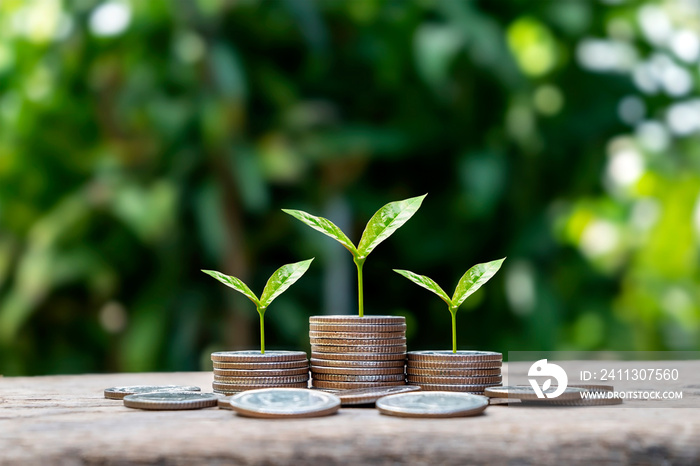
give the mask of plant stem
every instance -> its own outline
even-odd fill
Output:
[[[354,259],[354,261],[357,267],[358,275],[358,300],[359,316],[363,317],[364,313],[363,298],[363,276],[362,272],[363,268],[364,260]]]
[[[258,310],[260,317],[260,332],[261,350],[261,354],[265,354],[265,344],[264,323],[264,311],[262,311]]]
[[[453,353],[457,353],[456,334],[456,312],[451,311],[452,323],[452,337],[453,349]]]

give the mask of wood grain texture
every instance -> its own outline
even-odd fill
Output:
[[[142,384],[195,384],[210,392],[213,375],[208,372],[191,373],[158,373],[6,378],[0,379],[0,464],[166,464],[320,464],[446,464],[630,464],[696,464],[700,462],[700,410],[684,408],[556,408],[491,406],[479,417],[429,420],[396,418],[382,415],[374,409],[342,408],[337,415],[322,418],[291,420],[264,420],[239,417],[230,411],[214,408],[195,411],[151,412],[125,408],[121,402],[103,398],[103,390],[110,386]]]

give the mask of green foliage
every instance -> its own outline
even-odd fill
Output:
[[[363,266],[367,257],[374,249],[378,245],[390,236],[410,219],[419,209],[426,195],[388,203],[377,211],[368,222],[357,248],[337,226],[327,219],[314,216],[302,211],[283,209],[283,211],[316,230],[321,232],[339,242],[350,251],[353,256],[353,260],[357,268],[358,278],[358,306],[360,318],[364,315],[363,276]]]

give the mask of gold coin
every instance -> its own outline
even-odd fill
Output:
[[[405,363],[404,359],[400,358],[395,360],[343,360],[312,358],[311,361],[311,369],[313,370],[319,367],[338,368],[399,368],[403,371]]]
[[[405,324],[405,317],[401,316],[365,316],[361,317],[357,316],[341,315],[330,315],[326,316],[312,316],[308,319],[310,324],[347,324],[362,325],[369,324],[373,325],[394,324]]]
[[[213,382],[212,386],[215,393],[217,393],[229,395],[243,391],[264,388],[308,388],[308,382],[293,383],[285,384],[252,384],[248,385],[238,384],[232,384],[217,382]]]
[[[481,384],[443,384],[421,383],[419,384],[411,383],[411,385],[419,385],[423,391],[454,391],[476,393],[482,393],[486,389],[490,387],[499,386],[501,383]]]
[[[310,338],[311,345],[318,346],[389,346],[406,345],[406,338],[392,339],[341,339],[319,338]]]
[[[447,350],[441,351],[414,351],[406,353],[409,360],[424,361],[447,361],[452,362],[459,361],[472,362],[495,361],[502,361],[502,354],[500,353],[487,351],[460,351],[454,352]]]
[[[393,382],[404,381],[404,374],[376,375],[363,375],[341,374],[321,374],[323,373],[313,375],[313,380],[317,380],[341,382]]]
[[[332,367],[314,366],[311,371],[314,378],[318,374],[329,374],[352,375],[387,375],[404,374],[404,370],[403,366],[399,367],[389,367],[385,368],[379,367],[380,368],[372,367],[366,368]]]
[[[409,383],[421,385],[422,383],[437,384],[463,385],[478,384],[487,384],[496,383],[500,384],[502,381],[502,376],[480,377],[450,377],[428,376],[414,376],[408,375],[407,380]]]
[[[397,354],[405,355],[406,351],[406,345],[382,346],[365,346],[361,345],[349,346],[339,346],[311,345],[312,352],[323,353],[361,353],[384,354]]]
[[[460,361],[456,362],[430,361],[425,361],[407,360],[407,368],[418,369],[445,370],[466,370],[489,369],[500,369],[502,365],[502,361],[470,362],[466,362]]]
[[[268,351],[264,353],[254,350],[247,350],[245,351],[235,351],[215,352],[211,354],[212,361],[221,362],[275,362],[298,361],[306,360],[307,356],[305,352],[299,351]]]
[[[313,359],[318,359],[360,361],[405,361],[405,352],[393,353],[345,353],[338,352],[336,353],[318,352],[313,349],[311,355]]]
[[[309,368],[307,367],[300,368],[265,370],[246,370],[224,369],[213,369],[214,376],[235,377],[251,377],[255,378],[262,377],[269,377],[290,376],[308,374]]]
[[[327,331],[323,332],[319,331],[310,331],[309,335],[311,339],[336,339],[345,340],[349,339],[360,340],[374,340],[405,339],[405,332],[349,332],[345,331],[341,332],[335,332]]]
[[[269,370],[284,369],[303,368],[308,367],[308,360],[304,359],[305,360],[282,362],[235,362],[221,362],[213,361],[213,369],[224,369],[247,370]]]
[[[427,376],[450,377],[474,377],[497,376],[501,375],[501,369],[432,369],[416,369],[412,367],[407,367],[407,375],[412,376]]]
[[[303,382],[309,379],[308,372],[307,374],[292,376],[266,377],[229,377],[214,375],[214,381],[223,383],[234,384],[250,385],[254,384],[273,385],[295,383]]]
[[[393,332],[405,333],[406,329],[406,323],[396,324],[318,324],[310,323],[310,331],[327,332],[363,333],[395,333]]]
[[[385,382],[339,382],[316,380],[312,380],[312,386],[317,388],[326,389],[342,389],[367,388],[371,388],[383,386],[392,386],[405,385],[405,381]]]

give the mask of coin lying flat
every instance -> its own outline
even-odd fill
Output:
[[[480,377],[501,376],[501,369],[441,369],[416,369],[412,367],[408,367],[406,372],[409,377],[413,376],[422,377],[428,376],[433,377]]]
[[[406,339],[405,331],[393,332],[367,332],[345,331],[310,331],[309,335],[311,339],[318,339],[322,340],[329,339],[340,339],[345,340],[349,339],[354,340],[370,340],[379,339],[383,340],[392,339]]]
[[[404,381],[404,374],[372,375],[364,375],[342,374],[326,374],[320,373],[314,375],[314,380],[334,381],[341,382],[391,382]]]
[[[230,400],[231,396],[219,396],[218,401],[218,407],[221,409],[233,410],[232,409],[230,405]]]
[[[392,382],[383,381],[379,382],[340,382],[316,380],[315,379],[311,381],[313,387],[325,389],[341,389],[364,388],[371,388],[379,386],[388,386],[405,385],[404,380]]]
[[[263,418],[302,418],[323,416],[333,414],[339,409],[341,402],[339,398],[333,394],[305,389],[274,388],[248,391],[232,397],[229,402],[232,409],[243,416]]]
[[[144,393],[168,391],[179,391],[177,392],[191,391],[196,392],[201,391],[201,387],[193,386],[163,385],[162,386],[144,385],[140,385],[136,386],[112,387],[104,390],[104,397],[110,399],[122,400],[125,396]]]
[[[304,367],[300,368],[284,369],[262,370],[247,370],[225,369],[213,369],[214,376],[235,377],[250,377],[254,378],[267,377],[274,377],[289,376],[306,375],[309,371],[309,367]]]
[[[507,398],[523,400],[541,400],[531,386],[519,386],[510,386],[490,387],[485,390],[485,395],[490,397]],[[569,400],[581,400],[581,394],[589,390],[583,388],[567,387],[564,392],[555,399],[551,399],[560,401]],[[556,389],[550,389],[548,390],[543,390],[544,393],[552,392]]]
[[[569,384],[568,387],[581,388],[591,391],[601,391],[605,392],[614,391],[614,387],[610,385],[587,384]]]
[[[381,324],[405,324],[405,317],[401,316],[365,316],[361,317],[357,316],[339,315],[329,315],[327,316],[312,316],[308,319],[310,324],[341,324],[339,323],[348,324],[370,324],[374,325]]]
[[[268,351],[264,353],[254,350],[247,351],[229,351],[215,352],[211,354],[212,361],[221,362],[275,362],[298,361],[302,360],[306,361],[307,356],[305,352],[299,351]]]
[[[214,375],[214,381],[217,382],[232,384],[240,384],[247,385],[258,384],[267,386],[268,385],[278,385],[304,382],[309,379],[308,373],[304,373],[306,374],[291,376],[267,377],[230,377]]]
[[[394,375],[401,374],[403,377],[404,371],[404,367],[389,367],[385,368],[381,367],[375,368],[371,367],[367,368],[330,367],[314,366],[312,368],[312,375],[314,376],[321,374],[357,375]]]
[[[453,362],[447,361],[427,361],[407,360],[407,368],[418,370],[420,369],[441,370],[448,370],[453,369],[466,370],[489,369],[500,369],[502,366],[502,361],[486,361],[482,362],[466,361],[457,361]]]
[[[425,361],[467,361],[471,362],[494,361],[502,361],[502,353],[486,351],[460,351],[454,352],[447,350],[443,351],[412,351],[407,353],[408,360]]]
[[[362,353],[385,354],[397,354],[405,355],[407,347],[404,343],[404,345],[370,346],[361,345],[345,346],[334,346],[312,345],[312,353]]]
[[[217,393],[229,395],[245,391],[266,388],[308,388],[308,382],[294,383],[280,385],[262,384],[252,384],[248,385],[213,382],[212,386],[215,393]]]
[[[318,324],[310,323],[310,332],[341,332],[364,333],[383,333],[398,332],[405,333],[407,327],[405,323],[395,324]]]
[[[310,342],[312,345],[331,346],[354,346],[363,345],[370,346],[389,346],[406,345],[406,338],[384,339],[349,339],[327,338],[310,338]]]
[[[217,395],[211,393],[177,392],[170,391],[168,392],[155,392],[130,395],[123,398],[125,407],[151,410],[181,410],[198,409],[216,406],[219,398]]]
[[[564,407],[569,406],[573,407],[580,406],[595,406],[618,405],[623,403],[623,399],[618,397],[612,397],[610,398],[584,398],[577,400],[560,400],[556,399],[548,400],[522,400],[520,404],[527,406],[535,406],[542,407],[553,406]]]
[[[404,368],[405,362],[403,357],[399,357],[394,360],[392,355],[392,359],[388,360],[348,360],[324,358],[311,358],[311,364],[312,370],[319,367],[331,367],[354,368]]]
[[[370,388],[352,389],[338,390],[333,393],[341,399],[342,406],[351,405],[356,405],[371,404],[376,402],[376,400],[385,396],[400,393],[405,393],[419,391],[421,387],[415,386],[402,385],[400,386],[379,386]]]
[[[413,376],[409,375],[406,380],[410,383],[414,383],[420,385],[421,383],[438,384],[454,384],[458,385],[481,384],[499,384],[503,381],[501,376],[479,377],[451,377],[429,376]]]
[[[426,417],[439,418],[472,416],[482,413],[488,405],[488,398],[483,396],[464,393],[444,392],[416,392],[391,395],[376,400],[376,407],[383,414],[402,417]]]
[[[479,393],[483,393],[485,389],[496,386],[500,386],[500,383],[484,384],[443,384],[421,383],[417,384],[424,391],[441,391],[460,392]]]
[[[291,369],[308,368],[308,360],[306,358],[297,361],[275,362],[221,362],[213,361],[213,369],[249,370],[270,370]]]
[[[353,352],[355,353],[343,353],[319,352],[312,348],[312,359],[318,359],[358,361],[401,361],[402,365],[405,358],[405,352],[391,353],[382,353],[378,352],[374,353],[369,352],[363,353]]]

